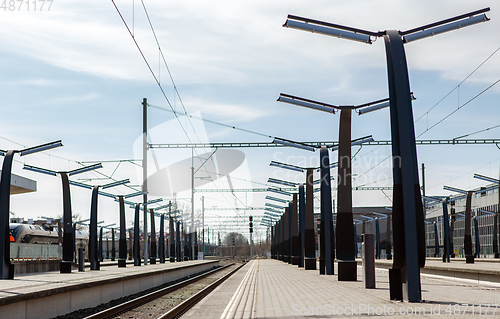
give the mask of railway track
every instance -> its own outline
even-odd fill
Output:
[[[143,318],[145,317],[162,319],[173,318],[177,318],[187,311],[243,266],[245,264],[237,265],[232,263],[177,283],[120,304],[83,318],[85,319],[124,318]]]

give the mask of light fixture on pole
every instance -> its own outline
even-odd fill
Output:
[[[285,181],[273,178],[268,178],[268,181],[266,182],[278,184],[286,186],[295,187],[297,186],[297,183],[289,182],[290,181]]]
[[[285,191],[282,191],[282,190],[269,187],[268,187],[267,191],[272,192],[283,195],[289,196],[293,195],[292,194]]]
[[[288,200],[283,199],[270,196],[266,196],[265,199],[272,200],[283,203],[288,203]]]
[[[308,108],[325,112],[335,114],[336,106],[324,103],[306,99],[294,96],[287,94],[281,93],[277,101],[291,104]]]
[[[265,211],[267,211],[279,214],[279,215],[283,214],[283,212],[269,207],[265,207]]]
[[[126,180],[117,181],[107,184],[104,185],[100,188],[105,189],[117,186],[122,185],[129,183],[130,183],[130,180],[128,179],[124,179]]]
[[[351,141],[351,146],[353,146],[360,145],[364,143],[373,142],[374,140],[372,136],[370,135],[368,136],[356,139]],[[335,151],[339,149],[339,145],[336,145],[330,148],[332,149],[330,150]],[[338,163],[333,163],[336,164],[337,164],[338,167]]]
[[[361,115],[375,111],[389,107],[390,105],[389,98],[381,100],[372,102],[364,105],[360,105],[358,109],[356,110],[359,116],[360,115]],[[410,95],[411,101],[416,100],[415,95],[414,97],[413,92],[411,92]]]
[[[167,204],[154,208],[155,211],[162,209],[164,209],[172,207],[172,203],[170,202],[171,203]]]
[[[138,196],[147,194],[149,192],[145,192],[139,191],[140,192],[135,192],[130,194],[124,195],[123,196],[124,198],[128,198]]]
[[[265,203],[265,207],[266,206],[278,209],[284,209],[285,207],[280,206],[269,203]]]
[[[264,215],[271,217],[273,220],[274,218],[278,219],[281,215],[271,213],[267,211],[266,212],[265,210]]]
[[[61,140],[37,146],[21,150],[0,150],[0,155],[4,156],[4,160],[2,166],[0,188],[0,259],[1,263],[0,267],[0,279],[14,279],[14,266],[10,261],[10,236],[9,225],[10,203],[10,190],[11,186],[12,164],[14,158],[14,154],[18,153],[22,156],[62,146],[63,146]]]
[[[493,224],[493,237],[492,246],[493,250],[494,258],[500,258],[500,255],[498,239],[499,225],[500,220],[499,212],[494,213]],[[496,179],[482,175],[476,174],[474,174],[474,178],[476,178],[490,182],[492,182],[496,184],[500,184],[500,180]],[[497,186],[486,188],[477,192],[475,194],[488,192],[488,191],[499,187],[498,185]],[[500,190],[498,193],[499,199],[500,197]]]
[[[399,227],[399,231],[394,233],[395,254],[394,267],[390,271],[390,294],[391,300],[403,300],[403,295],[409,302],[419,302],[421,299],[420,269],[425,266],[425,226],[421,199],[414,189],[420,189],[418,178],[415,138],[408,72],[404,44],[419,39],[488,20],[484,13],[491,9],[486,8],[406,31],[389,30],[373,32],[335,24],[289,15],[284,26],[309,31],[371,44],[371,37],[384,37],[387,61],[391,118],[391,130],[393,145],[393,158],[401,158],[400,165],[393,165],[394,189],[401,189],[400,196],[394,198],[393,204],[397,213],[393,215],[393,224]],[[481,14],[480,18],[472,18]]]
[[[283,163],[272,161],[271,160],[270,166],[277,167],[294,171],[299,172],[304,172],[305,168],[304,168],[297,166]]]
[[[462,194],[466,194],[466,205],[464,219],[465,217],[464,246],[464,250],[466,259],[466,263],[474,263],[474,256],[472,248],[471,215],[471,208],[473,192],[471,191],[467,191],[460,189],[448,186],[443,186],[443,189],[455,192]]]
[[[474,174],[474,176],[473,177],[478,179],[483,180],[485,181],[494,183],[499,184],[500,182],[498,179],[493,178],[478,174]]]
[[[287,146],[301,149],[310,151],[315,152],[316,149],[317,148],[310,145],[303,143],[293,141],[281,138],[275,137],[272,143],[279,144]]]
[[[137,196],[143,195],[143,192],[134,192],[134,193],[123,195],[115,195],[115,201],[119,202],[119,209],[120,227],[119,250],[118,267],[122,268],[126,267],[127,252],[126,233],[127,229],[126,229],[125,206],[125,204],[129,205],[134,207],[135,203],[128,201],[124,200],[124,198],[129,198]],[[99,192],[101,196],[103,192]]]
[[[442,25],[448,21],[446,20],[403,32],[400,33],[403,35],[403,42],[408,43],[417,40],[429,37],[446,32],[454,30],[475,24],[491,20],[483,13],[489,11],[489,8],[480,10],[449,19],[447,19],[453,22]]]
[[[98,195],[109,197],[117,200],[117,196],[112,194],[100,191],[99,188],[103,187],[103,185],[93,185],[93,186],[78,182],[73,181],[69,181],[69,184],[72,185],[88,189],[92,189],[91,201],[90,220],[89,251],[89,257],[91,265],[91,270],[100,270],[100,260],[97,234],[98,202]],[[129,182],[128,180],[118,182],[120,183],[114,182],[105,185],[109,188],[125,184]],[[118,201],[120,201],[120,196],[118,196]],[[86,170],[80,171],[82,172]]]
[[[316,109],[327,108],[340,110],[339,141],[339,145],[332,146],[332,150],[339,150],[338,161],[337,204],[338,204],[337,215],[339,227],[336,233],[337,239],[336,249],[338,264],[338,281],[357,281],[357,265],[355,259],[355,246],[352,241],[354,229],[352,226],[352,192],[351,149],[348,144],[355,145],[373,141],[373,137],[369,136],[351,141],[351,120],[352,110],[369,106],[388,100],[380,100],[356,106],[352,105],[347,105],[343,106],[324,103],[281,93],[278,101],[311,108]],[[327,268],[326,273],[333,274],[330,261],[322,262],[326,258],[322,255],[320,259],[320,274]],[[322,235],[328,237],[330,232],[328,228],[332,227],[327,223],[327,229],[320,230]],[[304,26],[312,21],[304,21],[305,23],[295,21],[291,21],[297,27]],[[323,205],[332,206],[324,200],[323,200]],[[327,186],[325,183],[325,187],[331,187],[329,180]],[[331,252],[325,252],[326,256],[330,256]],[[324,243],[329,247],[331,243]],[[329,155],[325,153],[324,159]],[[288,21],[284,26],[289,26]],[[318,106],[315,108],[311,105]]]
[[[362,30],[351,28],[348,29],[345,27],[329,23],[311,19],[290,15],[288,15],[288,18],[283,26],[284,27],[297,29],[307,31],[314,33],[318,33],[330,36],[332,36],[370,44],[372,43],[371,36],[378,36],[378,33],[373,33]]]
[[[463,194],[467,194],[468,192],[464,190],[448,186],[443,186],[443,189],[446,190],[447,190],[460,193]]]
[[[68,171],[55,171],[30,165],[24,164],[23,169],[48,175],[55,176],[58,174],[61,176],[63,193],[63,254],[60,266],[60,273],[71,273],[73,257],[73,253],[75,250],[75,241],[72,222],[72,210],[71,206],[70,183],[68,176],[91,171],[102,167],[101,163]]]
[[[72,170],[68,172],[68,175],[71,176],[79,174],[86,172],[92,171],[96,169],[102,168],[102,164],[100,163],[92,165],[88,166],[87,166]]]

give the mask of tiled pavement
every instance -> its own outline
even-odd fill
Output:
[[[472,281],[460,281],[443,277],[435,278],[425,275],[421,277],[423,303],[394,302],[389,300],[388,271],[383,269],[376,269],[376,289],[363,289],[361,267],[358,267],[358,282],[339,282],[336,275],[329,276],[319,275],[317,271],[309,271],[275,260],[255,260],[237,272],[238,278],[231,278],[210,295],[199,305],[186,314],[187,317],[198,318],[296,318],[307,317],[322,318],[370,316],[382,318],[411,318],[415,317],[432,318],[474,318],[479,317],[500,318],[500,285],[477,284]],[[218,311],[202,306],[211,304],[211,300],[216,295],[219,301]]]

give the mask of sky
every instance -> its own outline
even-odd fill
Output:
[[[337,141],[339,114],[328,114],[275,101],[281,92],[338,105],[355,105],[388,97],[387,74],[383,38],[369,45],[282,27],[288,14],[374,31],[394,29],[405,30],[487,7],[490,21],[410,43],[405,45],[411,88],[417,98],[413,103],[416,136],[420,139],[450,139],[498,125],[500,85],[490,86],[499,80],[500,60],[498,32],[500,28],[500,6],[497,1],[436,0],[432,1],[378,0],[246,1],[103,1],[67,2],[55,0],[35,9],[25,4],[0,8],[0,84],[0,149],[19,149],[61,139],[65,147],[16,159],[12,173],[38,181],[36,193],[11,196],[11,211],[18,217],[60,216],[62,212],[61,179],[22,170],[23,163],[59,171],[74,169],[101,160],[104,167],[98,172],[79,175],[77,181],[100,185],[129,177],[132,187],[119,186],[111,191],[115,194],[129,194],[142,183],[141,167],[142,99],[148,98],[148,122],[151,143],[226,142],[271,142],[273,136],[298,141]],[[206,182],[201,188],[266,188],[268,176],[300,182],[304,176],[269,167],[272,160],[303,166],[313,165],[318,162],[319,153],[287,148],[239,148],[241,153],[217,151],[196,174],[196,184],[211,174],[215,182]],[[472,177],[474,173],[499,177],[500,151],[496,145],[445,145],[417,147],[419,166],[425,163],[426,195],[447,195],[443,185],[466,189],[481,186],[485,183]],[[354,186],[392,186],[392,172],[389,161],[390,146],[353,147]],[[189,175],[173,175],[178,163],[189,164],[192,155],[201,163],[215,150],[154,149],[149,152],[148,171],[150,175],[168,167],[169,185],[188,184]],[[201,211],[201,195],[206,208],[264,207],[266,193],[196,193],[195,212]],[[353,115],[352,138],[372,135],[377,140],[390,140],[389,109],[361,116]],[[262,211],[206,210],[206,224],[222,232],[237,229],[247,235],[247,215],[262,216]],[[353,206],[391,206],[392,191],[355,191],[353,197]],[[90,191],[71,187],[73,212],[86,219],[90,211]],[[99,200],[99,216],[107,224],[118,223],[118,204],[102,196]],[[179,206],[189,211],[191,191],[189,187],[175,193]],[[497,138],[500,127],[469,136],[469,138]],[[179,115],[179,119],[164,109],[191,113],[196,119]],[[173,200],[172,191],[149,197]],[[217,216],[241,216],[235,227],[225,218]],[[236,161],[240,165],[225,174],[220,170]],[[266,229],[257,227],[255,235],[261,237]],[[126,209],[130,226],[133,210]],[[338,153],[330,152],[332,162]],[[453,114],[435,126],[442,119],[455,110]],[[154,34],[148,22],[148,16],[154,28]]]

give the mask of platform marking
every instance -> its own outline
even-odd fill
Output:
[[[254,305],[255,301],[256,287],[255,282],[257,278],[258,269],[258,265],[255,261],[251,261],[251,265],[245,276],[238,287],[222,314],[220,318],[222,319],[231,318],[235,318],[239,313],[239,317],[243,317],[250,296],[252,304],[250,308],[251,313],[249,317],[253,317]],[[243,304],[243,308],[239,309],[238,308]],[[244,304],[242,302],[244,298]]]

